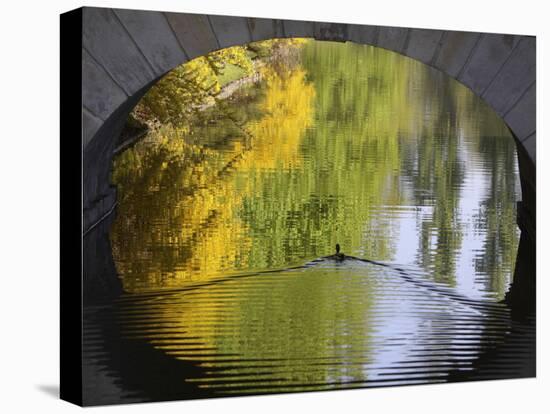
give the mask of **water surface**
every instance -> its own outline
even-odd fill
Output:
[[[187,130],[165,126],[116,159],[113,174],[120,200],[111,237],[117,267],[127,294],[108,309],[90,308],[86,314],[86,355],[90,402],[104,386],[104,402],[333,389],[526,376],[535,368],[529,365],[534,328],[531,320],[513,321],[503,299],[513,277],[519,234],[514,217],[520,194],[514,141],[503,122],[466,88],[419,62],[373,47],[313,41],[305,45],[297,62],[275,63],[263,69],[262,82],[246,87],[230,98],[200,113]],[[376,261],[319,259],[332,253],[337,242],[349,256]]]

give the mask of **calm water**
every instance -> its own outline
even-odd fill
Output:
[[[85,397],[91,403],[100,403],[442,382],[533,375],[531,356],[534,327],[531,320],[514,321],[502,301],[513,277],[519,234],[515,221],[515,203],[521,198],[514,142],[503,123],[467,89],[423,65],[387,51],[358,45],[310,42],[303,48],[300,61],[264,67],[263,80],[200,114],[189,129],[179,130],[166,126],[120,156],[115,163],[112,181],[118,185],[120,202],[111,235],[114,257],[127,294],[111,306],[85,310]],[[350,258],[341,262],[321,258],[333,253],[336,242]]]

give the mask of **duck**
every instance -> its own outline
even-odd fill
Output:
[[[342,253],[340,251],[340,245],[337,243],[335,247],[336,247],[336,252],[333,256],[334,259],[339,261],[343,261],[344,260],[346,256]]]

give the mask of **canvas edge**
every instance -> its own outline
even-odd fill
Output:
[[[60,399],[82,406],[82,249],[82,7],[60,15],[60,389]],[[80,276],[75,278],[75,272],[80,272]]]

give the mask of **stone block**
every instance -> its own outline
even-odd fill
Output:
[[[417,29],[410,29],[409,38],[407,47],[405,54],[410,57],[421,61],[427,64],[431,64],[442,38],[443,32],[439,30]]]
[[[526,138],[536,130],[536,84],[533,84],[514,107],[505,115],[504,120],[520,141]]]
[[[499,34],[483,34],[464,69],[463,73],[460,76],[459,80],[472,89],[476,94],[481,95],[493,79],[510,55],[519,40],[519,36]]]
[[[378,31],[378,27],[376,26],[359,25],[355,24],[348,24],[348,40],[359,44],[363,44],[374,45],[376,40],[376,36]]]
[[[448,31],[444,36],[439,52],[435,61],[434,66],[453,77],[457,78],[465,64],[476,43],[480,36],[478,33],[464,32]]]
[[[268,39],[282,38],[283,34],[282,21],[274,19],[254,18],[248,18],[248,24],[252,37],[253,41],[270,40]]]
[[[320,40],[343,42],[347,41],[349,37],[348,32],[348,25],[339,23],[314,23],[315,39]]]
[[[242,17],[228,16],[210,16],[210,21],[219,44],[221,48],[244,45],[252,41],[246,18]]]
[[[163,74],[186,61],[186,57],[165,17],[161,12],[134,10],[115,9],[114,12],[117,16],[136,43],[138,47],[145,56],[157,75]]]
[[[536,132],[531,135],[521,142],[521,144],[526,150],[529,156],[535,165],[536,165]]]
[[[314,38],[314,22],[305,21],[287,20],[283,20],[284,36],[287,38]]]
[[[393,27],[380,27],[377,42],[377,46],[400,53],[402,53],[404,48],[407,35],[409,29],[405,28]]]
[[[133,40],[117,18],[112,9],[94,8],[85,7],[83,11],[83,46],[111,75],[129,96],[134,93],[147,83],[156,77],[150,65]]]
[[[207,54],[212,51],[219,49],[220,47],[208,20],[207,16],[195,14],[177,13],[164,13],[175,34],[190,60],[191,59]]]
[[[522,38],[518,45],[485,92],[483,98],[501,115],[505,113],[520,97],[536,79],[536,38],[527,36]]]
[[[118,84],[114,82],[105,69],[96,62],[90,54],[84,51],[83,55],[82,78],[83,88],[82,92],[83,105],[96,116],[104,120],[108,118],[127,98],[126,94]]]
[[[92,113],[87,109],[83,107],[82,116],[82,145],[84,149],[88,145],[102,125],[103,121]]]

